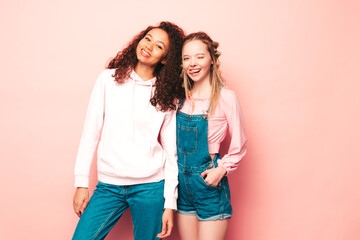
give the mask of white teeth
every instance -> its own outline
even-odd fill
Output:
[[[190,70],[190,73],[196,73],[200,72],[201,69],[196,69],[198,70]]]
[[[150,54],[149,54],[143,50],[141,50],[144,54],[150,57]]]

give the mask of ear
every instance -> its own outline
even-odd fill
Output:
[[[167,61],[167,58],[166,57],[164,58],[159,62],[164,65],[165,65]]]

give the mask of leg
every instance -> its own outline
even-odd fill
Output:
[[[123,200],[122,196],[119,192],[120,186],[106,184],[99,182],[89,203],[83,214],[81,216],[74,234],[73,239],[80,240],[87,240],[104,239],[108,233],[118,220],[123,213],[128,207],[127,203]]]
[[[156,235],[161,232],[162,222],[162,216],[164,209],[164,180],[159,182],[141,184],[129,186],[128,199],[130,209],[132,217],[134,228],[134,240],[150,240],[157,239]]]
[[[195,203],[197,207],[197,217],[200,221],[199,222],[198,240],[224,240],[226,236],[228,221],[232,214],[232,210],[230,200],[230,191],[228,185],[227,179],[228,178],[224,177],[216,188],[208,185],[203,181],[202,177],[198,175],[194,175],[194,185],[198,187],[197,192]]]
[[[178,213],[177,214],[177,225],[180,236],[182,240],[197,240],[198,238],[198,226],[199,222],[196,217],[196,215],[189,215]]]
[[[203,221],[199,221],[199,236],[198,240],[225,240],[228,224],[228,219],[224,219],[226,220]]]

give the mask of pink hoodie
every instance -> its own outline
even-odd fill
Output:
[[[117,185],[131,185],[144,183],[155,182],[165,179],[165,187],[164,191],[165,203],[164,208],[176,209],[178,176],[176,142],[176,111],[158,112],[149,102],[154,90],[156,78],[144,82],[133,70],[129,78],[122,84],[118,84],[112,76],[116,69],[106,69],[99,75],[92,93],[89,105],[84,128],[78,151],[75,168],[75,187],[88,187],[91,163],[99,141],[97,156],[98,180],[105,183]]]

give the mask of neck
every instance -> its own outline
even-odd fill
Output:
[[[202,81],[194,82],[194,84],[191,90],[191,96],[195,98],[211,98],[211,95],[212,89],[210,81],[210,77],[206,79],[205,79]]]
[[[136,65],[134,70],[139,77],[145,81],[152,79],[154,76],[155,65],[154,67],[151,67],[143,64],[138,61],[138,63]]]

